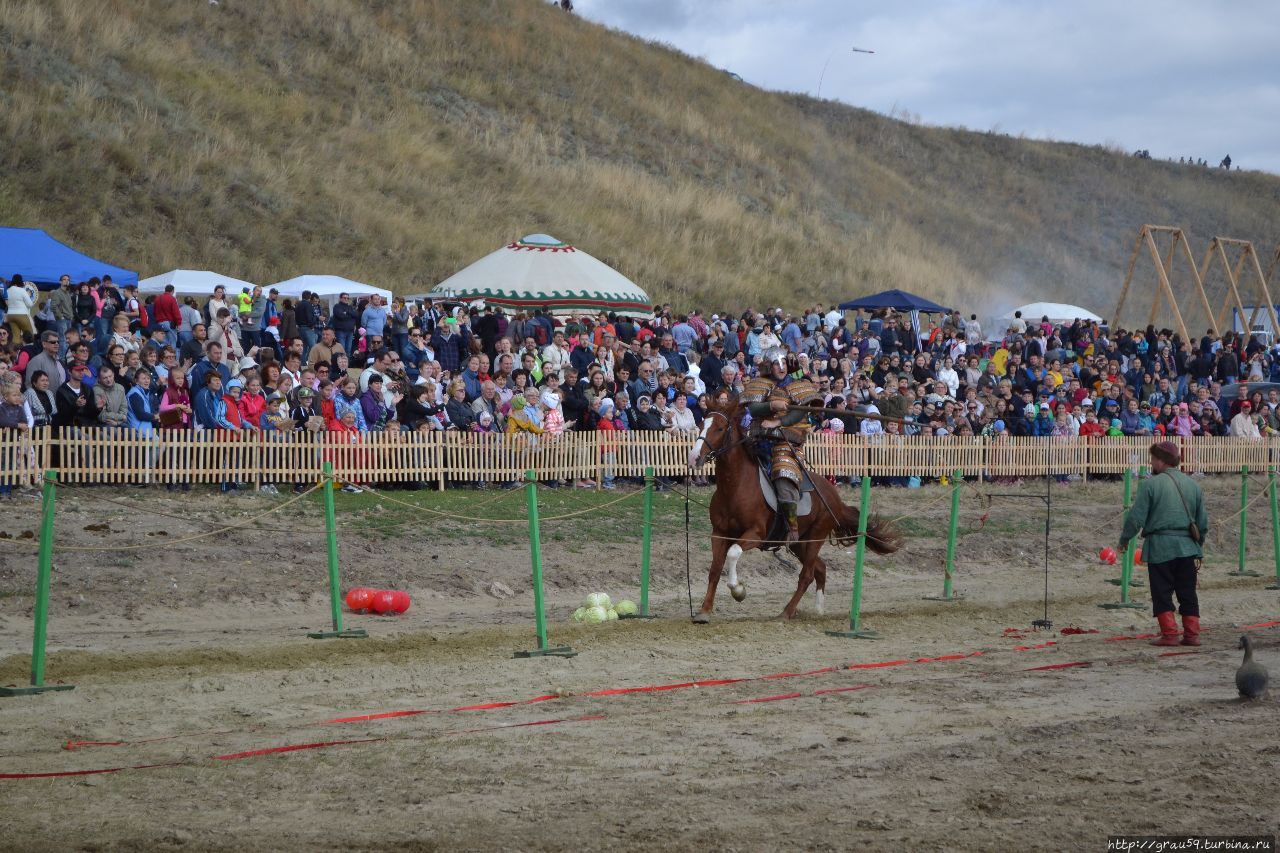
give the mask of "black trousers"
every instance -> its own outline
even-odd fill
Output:
[[[1172,560],[1148,565],[1149,582],[1154,615],[1158,616],[1162,613],[1174,611],[1173,599],[1176,594],[1179,605],[1179,612],[1185,616],[1199,616],[1198,598],[1196,590],[1197,580],[1197,572],[1196,557],[1182,557]]]

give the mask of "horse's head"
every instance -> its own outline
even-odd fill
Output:
[[[689,454],[689,465],[693,468],[698,468],[709,458],[714,458],[732,446],[737,429],[734,420],[738,415],[738,406],[734,403],[720,404],[713,402],[708,405],[700,432]]]

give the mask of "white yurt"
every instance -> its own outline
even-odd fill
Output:
[[[498,249],[438,284],[427,296],[432,299],[471,302],[479,300],[515,311],[545,308],[554,314],[567,315],[612,311],[631,316],[648,317],[652,315],[652,301],[643,290],[624,276],[584,251],[545,234],[532,234]]]

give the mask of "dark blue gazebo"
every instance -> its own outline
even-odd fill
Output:
[[[950,313],[949,309],[922,297],[897,289],[892,289],[842,303],[838,306],[840,310],[875,310],[892,309],[905,312],[942,313]]]
[[[15,273],[45,290],[57,287],[62,274],[70,275],[74,284],[96,276],[110,275],[117,285],[138,283],[137,273],[98,260],[72,249],[40,229],[0,227],[0,272],[6,280]]]

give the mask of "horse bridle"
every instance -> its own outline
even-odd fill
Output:
[[[719,456],[744,443],[748,440],[747,432],[743,431],[737,440],[733,441],[727,441],[719,448],[712,450],[708,450],[705,458],[709,461],[713,461]],[[728,428],[732,431],[732,420],[726,413],[716,410],[706,412],[704,420],[716,416],[724,418]]]

